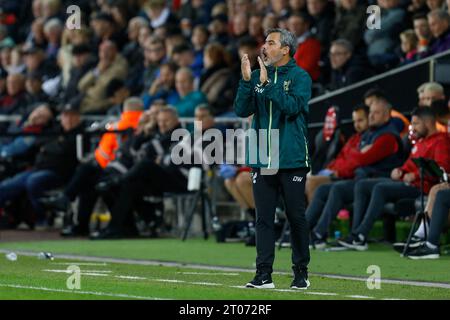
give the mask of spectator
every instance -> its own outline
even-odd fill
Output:
[[[390,114],[391,106],[385,100],[377,100],[370,106],[369,121],[369,129],[362,135],[358,150],[348,155],[347,171],[353,172],[355,179],[349,180],[343,180],[330,184],[324,184],[317,189],[312,203],[308,208],[306,213],[307,219],[311,229],[311,240],[314,247],[319,249],[325,247],[326,243],[326,237],[331,221],[346,204],[352,203],[354,199],[354,195],[353,191],[358,180],[368,178],[388,177],[392,169],[401,165],[403,156],[401,146],[401,142],[396,129],[392,123]]]
[[[421,99],[423,106],[427,106],[430,107],[432,102],[436,101],[437,100],[445,100],[445,95],[443,86],[436,82],[429,82],[424,85]]]
[[[413,16],[413,21],[414,31],[418,39],[418,43],[417,50],[419,54],[422,54],[428,50],[429,44],[431,39],[431,35],[428,23],[427,16],[424,14],[418,14]]]
[[[42,48],[36,47],[28,47],[30,48],[25,48],[23,52],[25,61],[26,69],[26,73],[39,72],[42,76],[44,82],[57,76],[60,72],[58,68],[55,63],[45,59],[45,54]]]
[[[110,101],[112,107],[109,109],[107,114],[119,117],[122,114],[123,110],[122,108],[124,103],[130,96],[130,92],[129,90],[122,80],[117,79],[113,79],[106,88],[106,95]]]
[[[250,14],[248,30],[249,36],[253,37],[257,42],[259,47],[263,45],[265,39],[264,35],[263,22],[264,16],[261,14],[255,13]]]
[[[166,50],[164,40],[157,37],[151,36],[145,40],[144,45],[144,64],[145,70],[143,76],[143,86],[144,92],[148,91],[152,85],[153,82],[157,77],[159,73],[161,63],[166,59]]]
[[[411,121],[414,133],[419,139],[415,146],[412,150],[409,158],[402,166],[394,169],[391,173],[391,180],[387,179],[364,179],[359,181],[355,187],[355,197],[353,219],[351,235],[347,239],[338,242],[343,246],[360,251],[368,250],[367,239],[368,235],[376,219],[381,215],[384,206],[386,202],[405,198],[414,199],[420,195],[420,186],[419,169],[411,159],[421,157],[435,161],[446,171],[450,171],[450,141],[449,136],[445,133],[438,133],[436,126],[436,120],[432,111],[425,108],[413,110]],[[424,192],[428,193],[432,186],[437,182],[436,179],[426,176],[424,179]]]
[[[391,112],[392,122],[397,129],[401,137],[406,136],[409,132],[410,121],[400,112],[391,107]],[[370,107],[375,101],[380,100],[384,101],[385,103],[389,103],[385,93],[381,90],[375,87],[366,91],[364,95],[364,104]]]
[[[232,37],[233,44],[235,44],[243,37],[245,37],[249,35],[248,29],[249,23],[249,21],[248,12],[238,12],[233,16],[232,21],[232,29],[233,39]]]
[[[363,37],[366,21],[366,7],[361,3],[356,0],[341,0],[336,7],[336,17],[332,31],[332,40],[341,39],[345,39],[349,41],[358,52],[363,44]]]
[[[5,47],[14,47],[15,44],[13,39],[12,38],[8,36],[8,31],[5,25],[0,24],[0,50]]]
[[[402,55],[400,59],[400,64],[403,65],[416,61],[418,57],[418,48],[417,50],[418,43],[418,39],[415,34],[415,33],[411,28],[400,33],[401,47]]]
[[[204,58],[204,64],[205,68],[200,80],[200,91],[206,95],[208,103],[215,116],[229,112],[233,103],[236,90],[236,85],[234,82],[235,79],[227,63],[228,58],[225,50],[223,46],[217,43],[209,43],[205,49]]]
[[[196,0],[198,1],[189,1],[182,4],[178,12],[178,18],[181,20],[186,19],[194,22],[197,24],[204,24],[208,23],[209,19],[210,12],[208,10],[208,2],[202,1]]]
[[[321,185],[331,183],[338,179],[348,179],[354,177],[354,172],[347,170],[348,164],[352,162],[348,158],[355,150],[359,150],[359,146],[362,136],[369,126],[368,120],[369,108],[365,105],[355,107],[352,114],[353,125],[356,133],[351,136],[341,150],[335,159],[328,165],[326,169],[322,170],[316,175],[309,175],[305,187],[305,193],[310,204],[312,203],[314,194],[317,188]]]
[[[425,210],[431,220],[429,228],[428,236],[425,240],[425,234],[423,233],[421,237],[417,237],[417,231],[415,235],[417,241],[412,242],[407,253],[407,256],[412,259],[435,259],[439,258],[440,254],[439,246],[440,242],[440,235],[450,218],[450,205],[448,199],[450,199],[450,185],[447,183],[443,183],[434,186],[430,191],[427,203],[427,210]],[[404,245],[400,249],[404,249]]]
[[[291,15],[292,14],[303,12],[307,12],[306,4],[306,0],[289,0],[289,6]]]
[[[18,132],[39,134],[50,131],[52,127],[54,116],[54,111],[50,108],[48,104],[41,104],[36,107],[21,124]],[[18,136],[8,143],[0,145],[0,159],[14,159],[14,158],[30,154],[32,150],[37,150],[38,147],[44,143],[42,142],[48,139],[48,138],[31,135],[29,136]]]
[[[6,80],[8,76],[8,72],[6,70],[1,67],[0,68],[0,102],[7,93],[6,86]]]
[[[84,95],[81,104],[80,111],[83,113],[103,113],[111,106],[106,96],[105,88],[112,79],[119,79],[123,80],[127,75],[128,66],[126,61],[118,52],[117,44],[109,40],[104,40],[99,47],[99,61],[96,67],[85,74],[78,84],[78,90]]]
[[[45,211],[40,202],[40,198],[44,196],[45,192],[61,185],[68,179],[75,168],[78,161],[76,155],[76,135],[82,132],[82,124],[80,114],[75,103],[66,104],[61,114],[61,122],[62,131],[60,135],[49,142],[42,147],[37,155],[33,168],[18,174],[1,182],[0,185],[0,207],[4,207],[7,201],[13,201],[26,192],[26,194],[29,200],[37,217],[37,225],[46,225]]]
[[[431,11],[439,9],[443,9],[443,5],[445,1],[446,0],[426,0],[426,4],[429,10]]]
[[[247,54],[249,59],[251,70],[259,69],[259,65],[257,61],[257,58],[260,53],[260,49],[258,47],[258,42],[252,37],[245,37],[247,38],[242,38],[238,43],[238,55],[240,60],[244,56],[242,55]],[[235,68],[239,68],[239,70],[233,70],[233,74],[239,73],[240,72],[240,67],[238,63]]]
[[[309,15],[313,18],[313,24],[311,28],[311,32],[319,41],[321,45],[322,53],[322,58],[328,52],[331,40],[331,32],[329,31],[333,29],[335,15],[334,8],[334,4],[326,0],[307,0],[307,7]]]
[[[26,111],[27,104],[25,88],[25,77],[21,74],[8,74],[6,81],[7,94],[0,100],[0,114],[4,115],[16,113],[21,113]]]
[[[44,48],[46,44],[45,36],[44,31],[45,19],[41,17],[38,17],[32,22],[30,31],[25,42],[25,46],[27,47],[31,47],[35,46],[37,47]]]
[[[61,37],[63,30],[64,26],[60,20],[56,18],[52,18],[45,23],[44,28],[44,34],[47,44],[46,51],[45,53],[48,59],[52,60],[56,60],[60,46],[61,42]]]
[[[207,29],[204,25],[198,25],[194,27],[193,32],[191,38],[191,42],[193,46],[195,58],[194,59],[194,64],[195,68],[199,68],[201,71],[203,68],[203,61],[204,49],[208,42],[209,37],[209,33]]]
[[[297,42],[298,46],[294,55],[297,65],[307,71],[313,81],[317,81],[320,75],[320,64],[319,66],[321,51],[321,46],[319,41],[313,37],[310,31],[311,24],[311,20],[307,14],[303,13],[297,13],[291,15],[288,20],[288,28],[297,38]]]
[[[125,40],[118,30],[117,24],[114,19],[110,14],[102,12],[98,12],[98,13],[94,15],[90,21],[91,23],[91,27],[94,32],[94,46],[99,47],[102,42],[108,39],[116,42],[119,52],[123,48]]]
[[[151,28],[155,29],[163,25],[169,26],[170,27],[174,27],[178,25],[178,20],[175,15],[172,14],[170,10],[167,6],[166,0],[148,0],[144,5],[145,16],[150,22]]]
[[[441,9],[436,10],[432,11],[428,14],[428,19],[429,27],[434,39],[433,43],[431,44],[427,55],[433,55],[450,49],[450,17],[449,13]]]
[[[169,104],[175,104],[179,101],[180,97],[175,88],[175,75],[178,68],[174,63],[169,62],[161,65],[159,76],[154,80],[151,87],[148,92],[143,94],[144,109],[148,109],[152,104],[155,100],[162,99]]]
[[[403,28],[405,17],[405,11],[399,6],[400,0],[378,0],[378,4],[381,8],[381,18],[383,26],[381,29],[367,29],[364,34],[364,39],[367,46],[367,54],[370,61],[373,66],[378,67],[392,64],[396,62],[395,54],[391,53],[399,43],[397,35]]]
[[[430,107],[436,116],[437,120],[437,128],[439,132],[449,133],[450,131],[450,109],[446,100],[437,100],[432,102]]]
[[[210,34],[209,42],[218,42],[225,46],[229,43],[229,39],[227,27],[228,19],[226,15],[219,14],[221,15],[213,16],[212,20],[208,26],[208,30]]]
[[[32,107],[37,103],[45,102],[49,101],[49,98],[42,89],[42,76],[38,73],[34,72],[34,73],[27,74],[25,83],[27,104]]]
[[[354,55],[353,51],[354,49],[351,43],[344,39],[334,40],[330,49],[330,59],[332,71],[331,76],[331,80],[328,86],[331,90],[339,89],[362,80],[371,75],[371,72],[361,59]]]
[[[412,0],[410,5],[407,8],[408,17],[411,18],[412,18],[416,15],[426,15],[429,11],[429,9],[426,3],[426,0]]]
[[[175,79],[175,84],[176,90],[180,98],[180,100],[174,104],[178,114],[182,117],[193,117],[195,112],[195,108],[200,104],[208,102],[205,94],[200,91],[194,91],[194,76],[192,72],[189,68],[181,68],[176,72]]]
[[[172,61],[176,63],[178,67],[187,67],[191,69],[196,79],[200,77],[202,70],[202,65],[194,65],[195,61],[195,53],[192,47],[188,43],[184,43],[179,45],[175,46],[172,52]]]
[[[78,214],[78,220],[77,227],[69,226],[63,231],[62,235],[72,235],[76,234],[83,235],[88,235],[89,219],[99,194],[95,190],[95,185],[104,178],[112,174],[111,171],[106,170],[107,166],[116,159],[117,151],[122,143],[126,141],[126,137],[115,133],[103,133],[94,155],[96,159],[79,165],[62,193],[55,196],[47,201],[48,205],[67,211],[70,203],[79,197]],[[143,105],[141,100],[135,96],[126,100],[124,104],[124,110],[120,117],[119,121],[108,125],[106,129],[109,131],[116,130],[121,130],[136,129],[140,117],[141,117]],[[112,207],[113,200],[109,198],[105,198],[108,205]],[[124,167],[117,166],[123,173]]]
[[[89,70],[95,68],[96,64],[95,59],[91,53],[91,48],[86,44],[82,44],[78,45],[74,45],[71,52],[72,58],[72,68],[71,68],[67,84],[63,87],[60,98],[62,102],[67,102],[71,99],[79,94],[78,85],[80,81]]]
[[[176,110],[170,107],[161,109],[158,114],[158,120],[159,134],[153,137],[149,144],[144,158],[133,165],[133,167],[124,174],[119,177],[115,177],[108,183],[103,185],[103,189],[114,187],[120,187],[117,198],[111,211],[111,219],[107,228],[97,235],[93,236],[92,239],[98,239],[119,238],[127,235],[127,221],[133,221],[132,214],[138,203],[144,195],[151,195],[155,197],[162,197],[164,192],[182,192],[187,190],[187,171],[184,165],[175,165],[171,160],[171,154],[173,147],[177,144],[172,141],[171,137],[174,130],[181,128],[178,118]],[[153,146],[160,146],[157,148]]]

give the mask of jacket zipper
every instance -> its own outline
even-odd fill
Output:
[[[269,111],[270,115],[269,116],[269,126],[268,131],[269,129],[268,136],[268,167],[266,168],[270,169],[271,163],[271,135],[272,117],[272,100],[270,100],[269,105]],[[278,83],[277,82],[277,67],[275,67],[275,69],[274,84]]]

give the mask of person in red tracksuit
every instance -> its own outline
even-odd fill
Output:
[[[400,167],[391,171],[391,179],[364,179],[357,182],[354,191],[354,206],[352,230],[351,235],[346,239],[338,242],[343,246],[360,251],[368,250],[367,237],[375,221],[383,212],[384,205],[388,202],[406,198],[415,199],[420,195],[420,181],[419,170],[412,160],[412,159],[421,157],[433,160],[447,172],[450,171],[450,139],[448,134],[439,132],[436,127],[436,117],[432,110],[428,108],[421,108],[413,111],[412,116],[412,123],[413,131],[419,139],[413,148],[407,161]],[[439,180],[425,176],[424,183],[424,192],[428,193],[432,186]]]
[[[311,203],[316,189],[321,185],[331,182],[336,179],[349,179],[354,177],[354,170],[352,161],[353,151],[358,151],[362,135],[369,127],[368,120],[369,108],[364,105],[360,105],[355,107],[352,113],[353,123],[356,133],[351,136],[345,144],[335,159],[330,162],[325,169],[319,171],[317,175],[309,175],[306,183],[305,192],[309,203]]]

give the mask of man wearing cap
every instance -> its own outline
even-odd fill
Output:
[[[31,46],[24,49],[22,53],[23,53],[26,67],[26,73],[38,72],[42,75],[43,81],[56,77],[60,72],[58,68],[54,62],[47,61],[46,59],[44,50],[40,47],[36,46]]]
[[[67,180],[75,169],[78,162],[76,152],[76,135],[81,133],[83,129],[82,123],[77,101],[73,101],[63,106],[61,114],[60,123],[62,128],[61,134],[43,146],[37,155],[33,168],[18,174],[0,183],[0,208],[4,207],[7,202],[15,200],[23,194],[26,194],[37,217],[37,224],[42,225],[46,223],[45,211],[39,200],[43,196],[45,192],[61,185]]]

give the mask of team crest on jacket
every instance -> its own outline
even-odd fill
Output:
[[[289,87],[291,82],[291,80],[287,80],[289,81],[284,81],[283,85],[284,91],[289,91]]]

